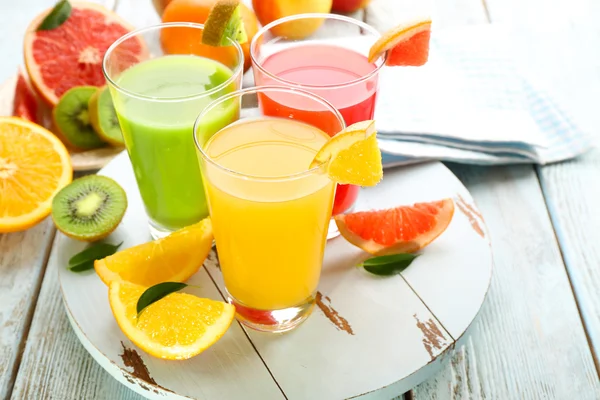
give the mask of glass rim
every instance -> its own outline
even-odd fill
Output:
[[[379,73],[381,69],[385,64],[388,54],[386,51],[380,58],[382,63],[376,66],[374,70],[365,75],[353,80],[339,84],[322,85],[302,84],[281,78],[265,69],[256,56],[256,49],[259,38],[274,27],[287,22],[304,19],[312,19],[317,18],[341,21],[355,25],[367,31],[377,37],[381,37],[381,35],[376,29],[364,22],[344,15],[325,13],[302,13],[278,19],[262,27],[254,36],[250,45],[250,57],[253,68],[256,68],[269,77],[274,80],[292,86],[301,88],[303,87],[317,89],[329,89],[342,88],[366,81]]]
[[[165,28],[191,28],[203,30],[205,25],[191,22],[170,22],[168,23],[162,23],[137,29],[130,32],[122,36],[112,43],[106,51],[103,58],[102,65],[102,71],[105,78],[108,83],[117,90],[126,95],[140,100],[144,100],[156,102],[178,102],[199,99],[217,93],[238,79],[241,71],[243,70],[244,62],[243,50],[237,41],[228,39],[236,49],[240,60],[232,71],[232,76],[224,82],[209,90],[201,93],[184,96],[172,97],[163,97],[149,96],[135,92],[125,88],[117,83],[110,75],[107,70],[107,67],[109,55],[113,53],[117,47],[125,41],[131,38],[148,32]]]
[[[315,94],[305,90],[273,85],[267,85],[258,87],[251,87],[234,91],[215,100],[206,106],[197,117],[193,127],[193,134],[195,146],[203,159],[221,171],[239,178],[256,181],[267,182],[285,182],[299,179],[313,175],[317,172],[322,169],[323,162],[315,167],[297,173],[279,176],[267,177],[242,173],[222,166],[210,157],[199,144],[197,134],[200,121],[210,111],[215,107],[224,102],[231,99],[249,94],[269,91],[276,92],[282,92],[298,94],[312,99],[327,107],[338,120],[343,130],[347,127],[339,110],[326,100]],[[215,133],[216,134],[226,127],[224,127]]]

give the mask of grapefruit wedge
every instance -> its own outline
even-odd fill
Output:
[[[454,202],[450,198],[428,203],[418,203],[411,206],[401,206],[395,208],[338,215],[334,217],[339,230],[342,236],[351,243],[369,253],[377,256],[404,253],[413,253],[425,247],[445,231],[453,217],[454,211]]]
[[[369,54],[369,62],[373,62],[384,53],[389,52],[386,61],[386,65],[391,66],[422,66],[428,61],[431,26],[431,19],[424,19],[406,24],[400,25],[385,32],[377,42],[372,45]]]
[[[85,2],[73,2],[70,14],[64,23],[53,29],[38,31],[39,26],[51,10],[47,10],[34,18],[27,29],[24,39],[24,56],[26,68],[34,88],[43,100],[51,106],[56,105],[63,93],[76,86],[104,86],[105,80],[102,70],[102,62],[105,52],[114,41],[134,28],[114,13],[99,5]],[[148,53],[145,44],[140,40],[131,39],[120,47],[130,53],[132,58],[143,59]]]
[[[20,117],[35,123],[40,123],[38,101],[35,93],[28,78],[22,69],[19,68],[13,103],[13,116]]]

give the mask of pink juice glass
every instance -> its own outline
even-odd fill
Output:
[[[334,14],[299,14],[277,20],[265,26],[256,34],[251,43],[250,52],[256,86],[276,85],[306,90],[328,101],[339,110],[347,126],[365,120],[373,119],[378,88],[379,71],[385,63],[385,56],[380,58],[373,63],[368,62],[368,54],[371,46],[381,36],[374,28],[356,19]],[[286,117],[293,114],[299,119],[310,122],[317,127],[321,118],[319,110],[311,110],[310,106],[302,103],[292,96],[282,95],[273,96],[259,96],[260,105],[264,115]],[[344,213],[352,209],[358,195],[359,187],[352,185],[337,185],[332,215]],[[310,36],[301,38],[282,36],[281,32],[298,32],[301,26],[319,26]],[[337,229],[332,222],[329,237],[337,235]]]

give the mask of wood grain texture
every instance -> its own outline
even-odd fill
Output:
[[[487,168],[452,166],[453,170],[470,190],[486,221],[494,251],[495,265],[491,289],[479,319],[471,329],[470,336],[464,338],[457,348],[448,366],[436,377],[413,390],[414,399],[510,399],[565,398],[575,393],[582,399],[595,399],[600,395],[596,373],[558,247],[554,236],[534,169],[528,166]],[[452,1],[436,1],[434,5],[434,29],[469,24],[487,23],[487,10],[479,0],[456,0]],[[393,0],[374,0],[367,11],[367,21],[382,30],[401,22],[405,16],[414,13],[415,5],[408,1],[403,7]],[[530,7],[531,14],[522,17],[523,29],[527,29],[526,23],[536,18],[540,10],[549,10],[548,5],[539,1],[536,7]],[[514,0],[508,5],[495,2],[506,10],[508,21],[515,11],[531,3]],[[549,42],[548,47],[556,50],[555,43]]]
[[[600,200],[600,185],[597,180],[600,172],[600,119],[597,97],[600,92],[600,54],[597,50],[600,45],[600,28],[597,23],[600,13],[600,3],[593,0],[529,0],[525,2],[514,0],[487,0],[491,21],[502,23],[510,27],[521,44],[517,51],[529,76],[534,78],[538,84],[547,90],[562,107],[572,115],[574,122],[594,137],[596,149],[576,160],[540,168],[538,172],[542,187],[571,281],[588,334],[594,349],[597,368],[600,369],[600,275],[600,250],[596,244],[600,241],[600,213],[596,210]]]
[[[48,218],[34,228],[25,232],[5,234],[0,234],[0,399],[9,396],[16,374],[21,355],[22,347],[27,335],[45,267],[54,231],[53,223]]]
[[[486,221],[491,238],[495,263],[494,274],[488,298],[468,337],[458,346],[449,366],[438,377],[414,389],[415,399],[510,399],[552,399],[567,398],[576,392],[578,399],[598,399],[600,388],[589,349],[547,213],[543,206],[543,198],[533,170],[529,167],[476,168],[452,165],[452,169],[470,190]]]
[[[53,269],[48,271],[44,279],[37,306],[11,399],[16,400],[33,400],[44,399],[77,400],[85,399],[94,400],[141,400],[143,397],[126,388],[102,369],[84,349],[77,339],[66,317],[57,279],[57,271]]]

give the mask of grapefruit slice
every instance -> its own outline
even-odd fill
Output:
[[[82,2],[74,2],[69,16],[66,21],[56,28],[48,30],[36,31],[40,24],[51,10],[47,10],[33,19],[26,31],[24,41],[24,56],[26,68],[35,89],[50,106],[56,105],[63,94],[75,86],[104,86],[105,80],[102,70],[102,60],[107,49],[114,41],[134,29],[129,24],[112,12],[97,4]],[[140,40],[131,39],[122,44],[122,51],[130,53],[132,58],[144,59],[148,52],[145,44]]]
[[[39,109],[38,100],[34,90],[28,78],[22,69],[19,68],[13,103],[13,116],[20,117],[35,123],[39,123]]]
[[[428,61],[431,26],[431,19],[424,19],[417,21],[400,25],[384,33],[378,41],[372,45],[369,54],[369,62],[373,62],[384,53],[388,51],[388,56],[386,61],[386,65],[391,66],[422,66]]]
[[[323,164],[331,180],[339,184],[350,184],[364,186],[374,186],[381,180],[383,175],[380,149],[377,142],[375,126],[375,121],[367,120],[353,124],[331,138],[319,151],[311,163],[310,169]]]
[[[395,208],[338,215],[334,217],[339,230],[342,236],[351,243],[369,253],[377,256],[404,253],[413,253],[425,247],[445,231],[453,217],[454,211],[454,202],[450,198],[428,203],[418,203],[411,206],[401,206]]]

